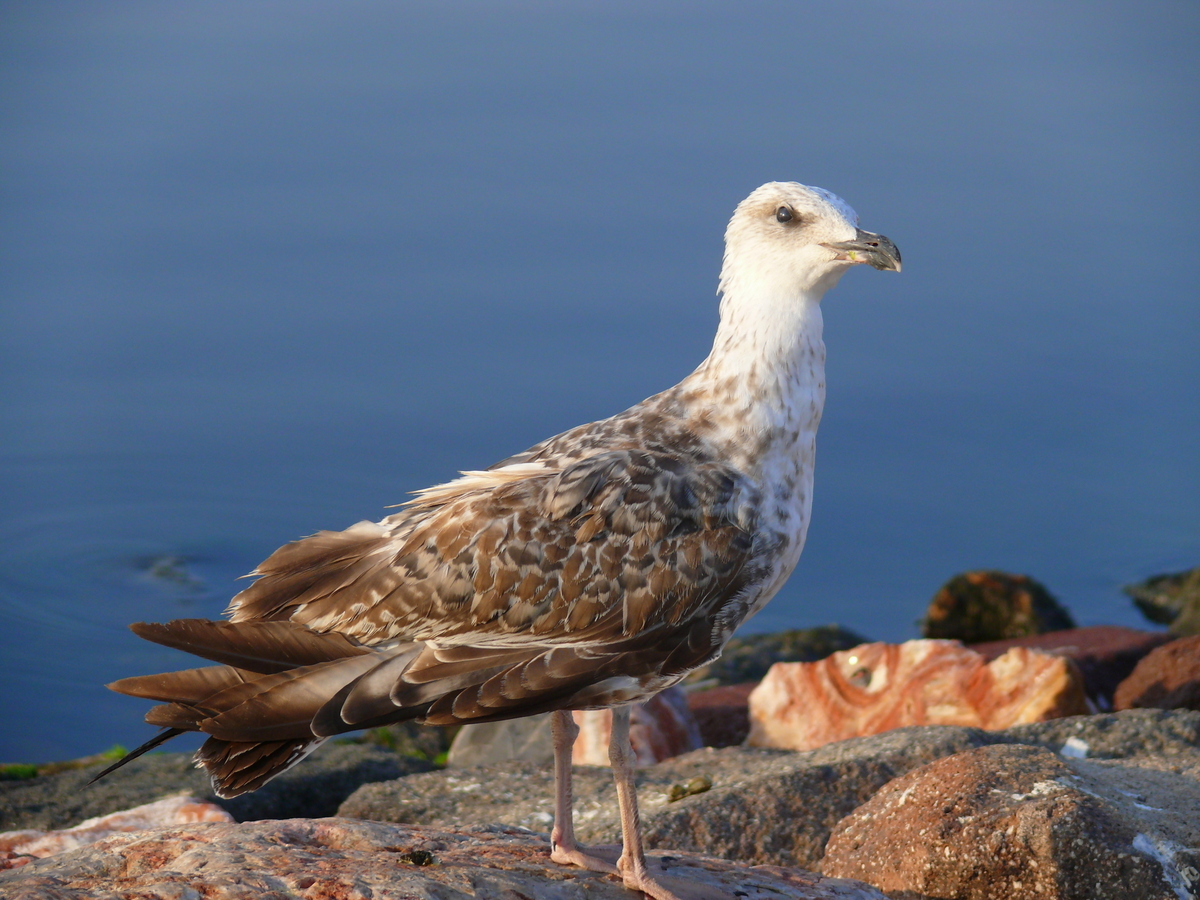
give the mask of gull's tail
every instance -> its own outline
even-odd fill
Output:
[[[210,736],[195,757],[208,772],[218,796],[229,798],[256,789],[297,763],[329,736],[314,734],[313,724],[324,705],[344,687],[384,662],[407,664],[419,651],[415,644],[380,652],[371,650],[337,634],[322,634],[288,621],[235,623],[194,619],[159,624],[139,623],[130,627],[141,637],[213,660],[222,665],[122,679],[107,686],[123,694],[161,701],[146,714],[146,721],[165,730],[95,777],[100,778],[178,734],[202,731]],[[370,720],[348,724],[338,720],[331,734],[375,725]],[[422,714],[422,706],[404,711],[391,707],[389,721]]]

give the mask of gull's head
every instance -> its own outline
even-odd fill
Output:
[[[842,199],[829,191],[792,182],[770,182],[758,188],[737,206],[725,233],[726,247],[720,289],[727,294],[738,289],[765,290],[774,293],[820,295],[833,286],[848,269],[857,264],[867,264],[881,270],[901,271],[900,253],[889,238],[859,229],[857,213]]]

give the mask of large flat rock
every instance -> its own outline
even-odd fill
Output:
[[[206,773],[194,767],[190,754],[172,753],[146,754],[92,785],[87,784],[107,763],[16,781],[0,781],[0,831],[31,829],[46,831],[71,827],[85,820],[159,800],[165,796],[182,792],[219,804],[240,821],[269,818],[333,816],[339,805],[357,788],[366,782],[381,781],[434,769],[430,763],[368,744],[325,744],[303,762],[254,793],[228,800],[216,798]]]
[[[547,836],[497,827],[469,832],[333,818],[227,824],[191,825],[122,835],[0,874],[0,895],[9,900],[102,900],[135,897],[168,900],[280,900],[326,898],[345,900],[498,900],[631,900],[617,878],[550,863]],[[653,854],[650,863],[670,886],[683,883],[713,900],[885,900],[884,895],[863,883],[824,877],[795,869],[757,868],[702,856]]]

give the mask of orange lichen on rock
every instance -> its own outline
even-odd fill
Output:
[[[100,841],[118,833],[140,831],[166,826],[196,823],[231,823],[235,820],[226,810],[212,803],[185,795],[178,795],[136,807],[89,819],[71,828],[49,832],[34,830],[13,831],[0,833],[0,868],[11,868],[27,863],[29,859],[46,857]]]
[[[980,654],[953,640],[914,640],[901,644],[871,643],[834,654],[816,663],[776,663],[749,697],[751,726],[747,745],[806,750],[834,741],[878,733],[904,726],[936,724],[971,726],[992,730],[1088,712],[1082,677],[1074,663],[1067,658],[1017,646],[988,664]]]

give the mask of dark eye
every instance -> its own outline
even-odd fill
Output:
[[[787,223],[793,221],[793,213],[787,206],[782,206],[777,209],[775,216],[778,222],[783,223]]]

